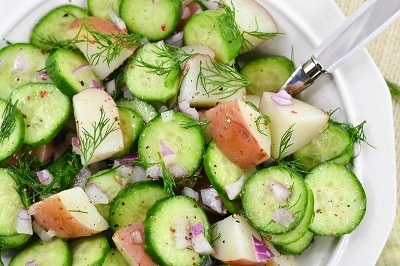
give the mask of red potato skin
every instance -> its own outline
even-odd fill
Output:
[[[186,6],[182,7],[182,15],[181,20],[178,26],[176,31],[182,31],[187,22],[194,14],[200,10],[201,10],[201,6],[195,1],[189,2]]]
[[[107,34],[125,34],[128,32],[118,28],[115,24],[108,20],[96,17],[89,17],[85,18],[79,18],[72,22],[69,27],[68,30],[72,30],[70,31],[76,30],[81,28],[84,19],[87,25],[87,26],[100,32]]]
[[[211,121],[209,128],[212,137],[225,156],[235,164],[243,169],[252,167],[270,158],[270,156],[259,144],[252,134],[247,128],[247,122],[241,113],[238,101],[231,101],[224,104],[218,105],[215,107],[206,111],[207,120]]]
[[[144,226],[143,222],[137,222],[125,227],[124,227],[119,230],[114,234],[113,239],[117,246],[117,247],[124,256],[129,255],[129,259],[125,258],[128,262],[132,262],[133,265],[144,266],[157,266],[157,264],[152,261],[149,255],[145,253],[144,246],[144,242],[139,244],[132,241],[131,237],[133,233],[138,230],[141,234],[144,240]]]
[[[90,28],[98,31],[105,34],[123,35],[127,35],[127,30],[122,30],[118,28],[115,24],[108,20],[102,18],[94,17],[88,17],[86,18],[81,18],[77,19],[71,23],[68,29],[68,31],[72,32],[77,31],[78,34],[80,32],[79,31],[82,27],[83,20],[85,20],[86,25]],[[132,47],[125,47],[133,51],[140,45],[138,44]],[[93,43],[96,41],[94,40],[88,40],[89,43]]]
[[[55,195],[34,205],[33,204],[34,211],[33,216],[36,222],[43,228],[47,230],[51,230],[55,232],[56,236],[62,238],[67,239],[93,235],[100,232],[91,229],[82,224],[78,221],[71,215],[70,211],[66,209],[61,200],[59,196]]]

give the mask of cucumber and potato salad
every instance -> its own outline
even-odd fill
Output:
[[[222,0],[218,2],[182,0],[88,0],[85,8],[67,4],[56,8],[43,15],[32,28],[30,42],[10,44],[0,50],[0,251],[9,258],[8,265],[294,265],[297,257],[311,245],[315,237],[339,237],[356,229],[366,212],[366,196],[362,185],[349,166],[357,153],[355,146],[364,142],[363,126],[332,120],[333,111],[320,109],[278,90],[295,68],[292,60],[280,55],[257,56],[256,47],[281,34],[269,12],[253,0]]]

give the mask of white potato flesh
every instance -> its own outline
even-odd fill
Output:
[[[82,25],[82,19],[78,19],[72,23],[68,30],[68,33],[71,38],[76,38],[84,41],[75,43],[76,45],[90,63],[93,69],[100,79],[104,79],[110,75],[115,70],[124,63],[127,58],[132,55],[137,46],[130,48],[123,48],[118,55],[109,62],[106,61],[108,52],[101,52],[104,48],[103,46],[98,44],[90,33]],[[105,19],[90,17],[85,20],[88,26],[104,34],[125,34],[127,32],[122,31],[114,24],[112,22]],[[96,54],[100,54],[99,58],[95,62],[92,59]]]
[[[259,108],[261,113],[267,115],[270,119],[271,143],[271,154],[272,158],[277,159],[279,156],[279,149],[282,137],[287,133],[290,128],[292,129],[292,135],[289,141],[290,146],[284,151],[284,156],[287,156],[293,153],[307,144],[319,133],[323,131],[329,118],[328,114],[322,110],[316,107],[297,99],[293,98],[291,99],[292,103],[287,105],[278,102],[273,100],[275,93],[269,92],[264,92],[261,97]]]
[[[224,219],[215,223],[212,227],[212,239],[216,239],[213,243],[215,252],[212,256],[230,265],[250,265],[250,263],[259,263],[253,241],[253,236],[260,240],[262,239],[258,231],[250,225],[246,218],[240,215],[234,214],[236,215],[231,215]]]
[[[73,108],[79,142],[79,144],[77,153],[81,155],[81,161],[83,165],[88,165],[109,158],[116,153],[120,151],[124,148],[123,137],[118,109],[115,102],[109,94],[101,89],[90,88],[84,90],[73,96]],[[99,125],[101,121],[109,120],[103,128],[101,133],[104,137],[100,142],[92,143],[89,148],[83,148],[81,143],[85,140],[89,140],[88,136],[97,137],[100,135]],[[107,127],[111,127],[110,133],[105,136]],[[83,156],[84,150],[87,151],[88,156]],[[96,147],[93,145],[99,145]]]
[[[235,14],[235,21],[241,33],[246,32],[275,33],[279,30],[273,18],[268,11],[254,0],[221,0],[222,3],[230,7],[234,6]],[[265,39],[255,37],[248,34],[244,33],[244,37],[247,43],[247,47],[242,47],[241,53],[246,52],[256,47],[266,41]]]
[[[57,237],[64,238],[74,238],[92,235],[103,231],[109,228],[107,221],[102,217],[95,207],[90,201],[87,195],[81,187],[74,187],[60,192],[32,205],[30,210],[37,224],[48,231],[54,232]]]
[[[188,59],[185,64],[183,71],[183,79],[181,85],[179,97],[179,101],[183,101],[185,100],[189,101],[191,107],[208,108],[216,106],[219,103],[224,103],[236,99],[244,100],[246,96],[246,91],[245,87],[236,90],[228,86],[223,87],[221,86],[216,89],[214,85],[210,83],[210,78],[206,77],[212,77],[214,82],[223,80],[223,78],[217,76],[210,71],[213,67],[213,58],[206,54],[198,54]],[[202,75],[207,78],[206,82],[202,85],[201,80],[200,75]]]
[[[251,106],[240,100],[234,100],[227,103],[221,104],[207,111],[206,112],[207,119],[211,122],[209,126],[209,130],[212,137],[223,154],[231,161],[242,169],[253,167],[269,159],[271,147],[271,135],[269,126],[263,116]]]

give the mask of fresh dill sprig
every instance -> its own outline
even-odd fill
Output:
[[[40,36],[36,37],[36,40],[45,46],[51,47],[52,49],[63,48],[73,50],[77,49],[76,48],[76,43],[82,42],[76,39],[70,39],[60,40],[56,37],[52,35],[48,35],[44,36]]]
[[[275,32],[262,32],[257,30],[251,31],[243,31],[241,35],[242,45],[243,48],[247,51],[247,50],[251,50],[251,43],[248,39],[248,36],[246,39],[246,35],[249,36],[264,40],[272,39],[273,38],[280,34],[281,33]]]
[[[280,141],[279,148],[279,153],[277,161],[282,161],[285,156],[286,156],[285,154],[288,148],[294,144],[290,142],[293,132],[293,128],[295,124],[293,124],[289,126],[289,127],[282,136]]]
[[[264,125],[266,128],[271,121],[269,117],[270,116],[264,115],[259,115],[256,120],[257,130],[262,134],[266,136],[268,136],[267,131],[266,133],[263,127]]]
[[[188,122],[190,121],[180,123],[180,126],[185,129],[188,129],[192,127],[196,127],[198,126],[203,130],[207,128],[211,122],[212,121],[205,120],[203,121],[198,121]]]
[[[203,88],[207,95],[218,95],[222,96],[221,99],[228,98],[233,95],[237,92],[245,87],[250,85],[250,81],[238,72],[235,68],[217,61],[210,60],[205,63],[202,61],[200,64],[200,71],[197,80],[196,86]]]
[[[38,197],[44,195],[51,192],[52,188],[52,183],[46,186],[40,183],[38,178],[35,173],[35,169],[40,169],[41,165],[40,161],[35,157],[31,156],[27,150],[25,150],[18,156],[18,160],[16,164],[10,164],[8,168],[10,169],[13,174],[15,181],[16,179],[17,186],[16,188],[22,197],[24,203],[26,207],[30,206],[36,199]]]
[[[90,133],[86,128],[82,128],[83,136],[80,137],[79,149],[83,158],[85,163],[89,162],[92,158],[95,152],[100,145],[107,137],[110,134],[117,129],[115,120],[111,121],[110,119],[105,116],[105,112],[103,107],[100,107],[100,114],[99,121],[96,121],[91,124],[92,125],[93,133]]]
[[[141,57],[133,57],[133,58],[138,66],[147,68],[150,71],[158,75],[168,75],[180,67],[181,64],[198,53],[188,53],[181,48],[163,43],[162,44],[158,44],[151,48],[154,53],[159,60],[155,60],[152,62],[146,61]]]
[[[16,106],[16,102],[14,105],[9,99],[6,104],[6,107],[3,112],[1,118],[2,121],[0,127],[0,145],[2,145],[11,135],[17,124],[16,117],[18,110]]]
[[[69,152],[64,153],[60,158],[48,165],[44,165],[35,157],[31,155],[29,149],[24,149],[18,157],[16,164],[7,164],[8,167],[12,172],[17,184],[16,188],[20,194],[26,207],[29,206],[42,196],[45,196],[49,194],[56,193],[64,189],[70,188],[74,178],[81,168],[80,162],[75,153]],[[51,173],[53,177],[51,182],[47,185],[41,183],[36,173],[36,172],[44,169],[44,166]]]
[[[106,62],[109,66],[113,60],[119,56],[123,49],[135,47],[143,37],[141,34],[132,33],[130,34],[124,34],[104,33],[97,29],[94,25],[89,25],[84,19],[82,25],[82,26],[87,32],[91,37],[99,50],[99,52],[95,53],[90,56],[89,60],[93,65],[97,65],[101,62]],[[85,40],[87,43],[89,46],[89,41]]]
[[[162,172],[162,177],[163,181],[164,189],[167,193],[167,194],[172,196],[175,195],[174,190],[174,189],[176,186],[176,182],[174,177],[168,170],[163,160],[162,161],[162,157],[161,153],[158,153],[158,156],[160,161]]]

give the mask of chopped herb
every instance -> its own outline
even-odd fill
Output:
[[[112,121],[108,118],[106,118],[104,109],[102,106],[100,109],[100,116],[99,121],[92,122],[93,133],[90,133],[86,128],[82,128],[83,136],[80,137],[79,149],[85,163],[89,162],[92,158],[96,150],[100,145],[107,137],[110,134],[117,129],[115,120]]]
[[[16,104],[17,103],[13,104],[12,105],[11,100],[8,100],[6,104],[6,108],[5,108],[1,117],[2,123],[1,121],[0,130],[0,145],[2,145],[11,135],[16,126],[16,115],[19,110],[17,109]]]

